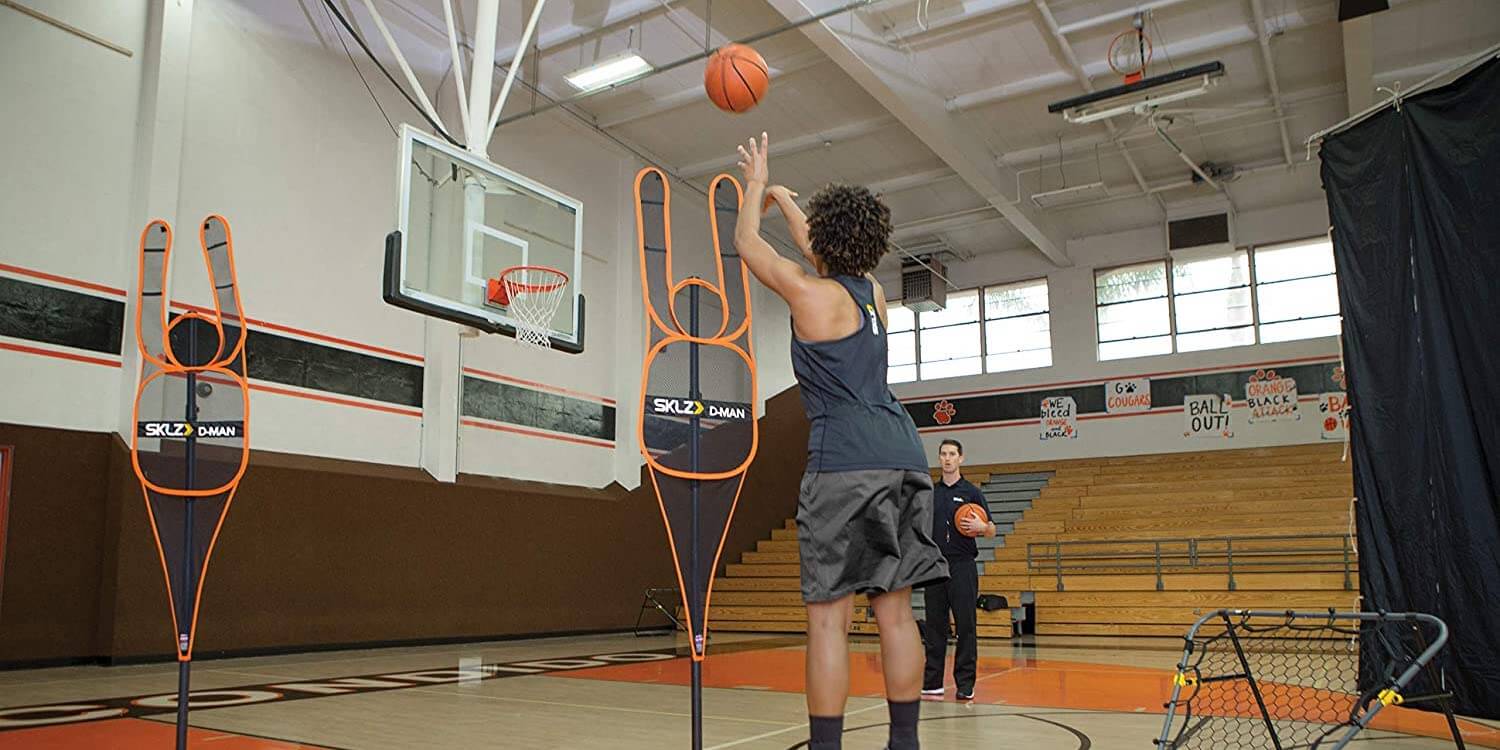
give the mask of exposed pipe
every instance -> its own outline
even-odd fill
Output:
[[[1163,126],[1161,118],[1153,115],[1150,120],[1152,126],[1160,138],[1174,151],[1176,155],[1190,167],[1192,171],[1196,174],[1207,184],[1227,195],[1227,191],[1209,175],[1168,135]],[[1143,190],[1147,190],[1143,185]]]
[[[1362,121],[1392,105],[1398,106],[1406,98],[1422,91],[1435,82],[1464,69],[1478,64],[1492,57],[1500,58],[1500,43],[1496,43],[1479,53],[1428,77],[1409,89],[1393,95],[1374,105],[1310,136],[1306,139],[1305,144],[1310,151],[1313,145],[1331,135]]]
[[[699,52],[612,84],[579,94],[500,119],[496,125],[502,125],[534,116],[558,107],[574,103],[634,83],[638,82],[709,57],[713,51]],[[853,0],[835,8],[794,22],[790,22],[735,41],[742,44],[752,44],[761,40],[825,20],[831,17],[872,5],[884,0]]]
[[[1060,27],[1060,31],[1065,35],[1109,25],[1119,21],[1133,18],[1137,14],[1149,13],[1153,11],[1192,1],[1194,0],[1155,0],[1151,2],[1139,3],[1130,7],[1080,20]]]
[[[1266,24],[1266,20],[1262,0],[1250,0],[1256,27],[1258,42],[1271,96],[1272,105],[1278,118],[1284,117],[1280,89]],[[1289,166],[1294,161],[1289,132],[1284,119],[1279,124],[1279,133],[1285,160]]]
[[[129,49],[114,43],[76,27],[42,12],[21,4],[12,0],[0,0],[0,7],[8,7],[30,17],[83,39],[111,50],[128,58],[133,57],[133,52]]]

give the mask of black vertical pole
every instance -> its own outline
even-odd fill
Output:
[[[690,584],[694,615],[702,614],[701,626],[704,632],[693,633],[690,627],[694,657],[691,663],[691,692],[692,750],[700,750],[703,746],[702,723],[702,663],[699,658],[706,646],[706,630],[707,616],[702,610],[702,597],[698,586],[699,572],[699,524],[700,480],[694,479],[691,483],[691,531]],[[697,401],[702,398],[699,379],[699,343],[690,342],[689,376],[690,399]],[[699,472],[699,443],[700,417],[696,415],[690,417],[690,468],[693,473]],[[696,338],[699,334],[699,285],[689,285],[690,316],[689,333]]]
[[[188,497],[183,499],[185,510],[183,535],[182,590],[173,596],[177,606],[179,673],[177,707],[176,750],[187,750],[190,670],[190,662],[182,657],[188,646],[188,635],[191,625],[192,604],[190,595],[193,567],[194,498]],[[185,439],[185,489],[195,489],[196,431],[191,431]],[[185,420],[191,425],[197,424],[196,390],[196,372],[189,370],[186,376]],[[188,321],[186,328],[188,337],[188,365],[197,366],[197,319]]]

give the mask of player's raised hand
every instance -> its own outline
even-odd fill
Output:
[[[738,146],[739,160],[738,165],[742,171],[747,183],[758,183],[763,186],[769,183],[768,156],[768,133],[762,132],[759,142],[754,138],[749,139],[746,145]]]

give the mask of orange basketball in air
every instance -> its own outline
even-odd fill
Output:
[[[751,47],[735,42],[718,49],[708,60],[704,75],[704,85],[709,98],[720,109],[728,112],[743,113],[755,107],[766,95],[769,85],[769,69],[763,57]]]
[[[954,527],[962,534],[966,536],[976,536],[973,534],[969,534],[963,530],[962,521],[966,518],[972,517],[982,522],[987,522],[987,515],[983,507],[976,503],[965,503],[956,510],[954,520]]]

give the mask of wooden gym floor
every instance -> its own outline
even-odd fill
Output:
[[[453,748],[586,748],[640,750],[688,746],[688,670],[679,638],[624,636],[566,638],[200,661],[195,664],[191,747],[218,750]],[[1178,643],[1168,639],[1057,639],[1029,645],[983,644],[975,702],[955,703],[951,683],[944,700],[924,702],[922,740],[928,750],[999,747],[1045,750],[1149,750],[1160,728]],[[175,664],[111,667],[75,667],[0,673],[0,750],[171,747]],[[802,646],[799,638],[717,637],[705,668],[705,748],[779,750],[801,747],[806,737]],[[854,642],[845,747],[855,750],[883,747],[886,715],[875,643]],[[1424,750],[1448,747],[1440,720],[1403,708],[1356,745],[1385,750]],[[1500,728],[1465,721],[1471,747],[1500,747]]]

